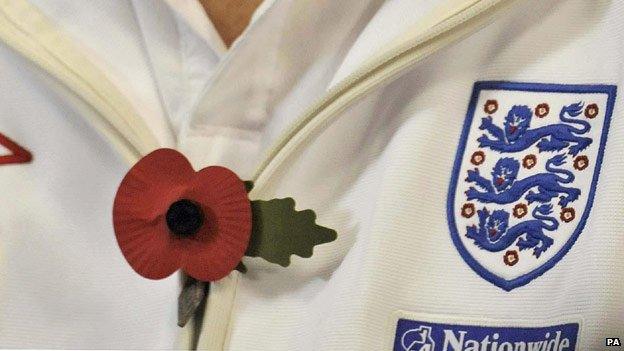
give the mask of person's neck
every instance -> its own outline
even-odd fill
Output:
[[[229,47],[244,30],[249,23],[254,11],[260,4],[263,0],[199,0],[227,47]]]

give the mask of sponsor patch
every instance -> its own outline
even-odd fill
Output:
[[[570,351],[577,350],[580,327],[580,322],[546,322],[538,321],[510,322],[474,319],[467,319],[401,312],[396,319],[393,347],[393,351]]]
[[[474,87],[458,149],[448,195],[447,210],[450,232],[455,246],[468,265],[484,279],[507,291],[525,285],[549,270],[564,257],[582,232],[591,209],[598,180],[616,94],[616,87],[609,85],[568,85],[498,82],[477,82]]]

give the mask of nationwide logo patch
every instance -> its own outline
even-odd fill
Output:
[[[453,242],[468,265],[486,280],[508,291],[528,283],[554,266],[570,249],[582,231],[591,209],[598,180],[612,112],[616,95],[616,87],[608,85],[564,85],[499,82],[479,82],[475,84],[466,117],[452,176],[447,205],[448,221]]]
[[[494,321],[469,322],[446,316],[447,322],[442,322],[443,318],[424,315],[420,316],[415,315],[415,319],[399,317],[396,323],[393,345],[393,351],[535,351],[577,351],[580,323],[562,323],[553,325],[539,326],[534,323],[526,322],[524,326],[520,324],[514,326],[501,324]],[[437,321],[431,323],[431,318]]]

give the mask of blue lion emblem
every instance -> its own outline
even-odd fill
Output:
[[[491,140],[485,133],[477,139],[480,147],[486,147],[504,153],[519,152],[527,149],[536,143],[540,152],[549,151],[560,151],[570,146],[568,153],[574,156],[589,146],[592,142],[591,138],[579,136],[590,131],[591,125],[586,121],[570,118],[565,116],[576,117],[581,114],[584,104],[580,102],[563,107],[559,115],[561,123],[553,124],[533,129],[529,129],[533,113],[529,106],[517,105],[512,107],[505,118],[504,128],[497,127],[490,116],[483,118],[479,129],[486,131],[495,138]],[[570,124],[580,125],[578,127]]]
[[[507,204],[517,201],[527,194],[526,199],[529,203],[536,202],[546,203],[560,194],[566,194],[559,197],[559,205],[566,208],[569,203],[578,199],[581,193],[579,189],[561,185],[572,183],[576,177],[571,171],[555,168],[566,163],[566,156],[562,154],[550,158],[546,164],[547,172],[534,175],[518,180],[517,178],[520,166],[518,161],[512,158],[501,158],[495,165],[492,171],[492,181],[481,176],[478,169],[468,170],[467,181],[486,191],[479,191],[475,187],[471,187],[465,192],[468,200],[475,200],[486,203]],[[537,186],[537,192],[528,191]]]
[[[556,219],[548,216],[552,211],[552,204],[544,204],[535,208],[532,212],[534,219],[525,221],[515,225],[509,228],[509,213],[504,210],[496,210],[491,213],[485,208],[477,211],[479,219],[479,227],[473,226],[468,226],[466,236],[474,241],[477,246],[488,251],[495,252],[501,251],[516,243],[520,250],[523,250],[532,248],[534,256],[538,258],[544,252],[554,243],[553,239],[544,234],[544,230],[553,231],[557,229],[559,225]]]

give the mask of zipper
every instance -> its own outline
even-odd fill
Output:
[[[423,26],[422,30],[417,31],[405,40],[397,44],[383,54],[363,65],[327,93],[325,97],[308,110],[268,151],[253,175],[254,187],[250,194],[250,198],[260,198],[262,191],[279,168],[286,165],[290,157],[312,136],[320,132],[338,118],[340,114],[374,89],[386,84],[417,63],[453,43],[475,32],[492,21],[519,0],[473,0],[465,2],[458,8],[444,14],[433,23]],[[219,335],[223,340],[211,345],[218,345],[221,350],[227,348],[231,334],[232,313],[239,279],[239,275],[235,274],[226,286],[233,291],[225,295],[226,299],[213,299],[211,306],[220,305],[220,309],[229,309],[227,320],[220,323],[226,329],[212,333],[206,339]],[[210,318],[209,308],[207,318]]]
[[[434,25],[429,29],[394,47],[381,56],[366,63],[327,93],[325,97],[311,108],[288,130],[282,136],[266,154],[252,177],[255,185],[249,196],[257,196],[261,189],[265,187],[272,174],[282,165],[295,150],[311,136],[330,124],[346,109],[368,93],[396,77],[413,65],[438,51],[485,26],[496,16],[519,0],[473,0]]]
[[[325,97],[306,112],[278,141],[267,153],[257,168],[252,179],[256,184],[249,197],[258,197],[276,171],[287,163],[288,159],[312,136],[331,124],[344,111],[374,89],[388,83],[414,64],[483,27],[518,0],[471,0],[463,2],[461,6],[434,18],[383,54],[364,64],[327,93]],[[11,47],[54,76],[97,112],[100,117],[89,121],[105,134],[125,159],[133,164],[142,155],[160,146],[158,141],[122,94],[64,38],[36,9],[25,0],[0,0],[0,38]],[[213,321],[207,324],[222,330],[203,330],[208,334],[203,337],[220,349],[227,347],[231,328],[231,318],[239,277],[234,273],[221,288],[221,293],[211,294],[208,303],[208,319],[216,306],[225,320]]]

